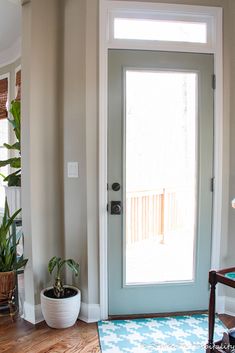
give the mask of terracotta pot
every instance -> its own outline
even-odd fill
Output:
[[[7,272],[0,272],[0,302],[3,301],[7,301],[5,300],[11,299],[12,296],[15,288],[16,282],[16,276],[14,271],[11,271]]]

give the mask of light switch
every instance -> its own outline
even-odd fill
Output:
[[[68,174],[68,178],[78,178],[79,175],[78,170],[78,162],[68,162],[67,165]]]

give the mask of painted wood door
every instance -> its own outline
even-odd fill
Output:
[[[108,65],[108,213],[109,315],[118,315],[186,311],[208,309],[208,272],[210,268],[211,250],[212,197],[211,182],[213,175],[213,56],[208,54],[181,53],[109,49]]]

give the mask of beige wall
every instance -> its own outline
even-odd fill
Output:
[[[39,290],[50,283],[46,267],[48,260],[52,255],[61,254],[78,260],[81,265],[81,276],[78,284],[82,290],[82,301],[86,303],[99,303],[98,256],[98,85],[98,0],[32,0],[23,6],[23,52],[22,57],[23,79],[23,168],[23,202],[24,232],[28,240],[26,248],[30,261],[26,271],[27,292],[26,301],[31,305],[39,303]],[[235,194],[235,160],[232,152],[235,147],[235,102],[233,95],[235,80],[235,0],[184,0],[179,1],[161,0],[160,2],[197,5],[220,6],[224,9],[224,143],[223,169],[225,186],[224,190],[222,231],[223,237],[221,265],[233,264],[235,218],[230,206],[229,201]],[[67,161],[79,161],[79,179],[67,179]],[[231,149],[231,175],[229,175],[229,153]],[[230,176],[231,181],[229,192],[227,187]],[[229,213],[229,228],[226,227]]]
[[[82,291],[82,301],[86,303],[99,303],[98,276],[98,250],[97,187],[98,183],[97,138],[97,71],[98,1],[61,0],[33,0],[23,5],[23,46],[22,61],[23,83],[22,121],[23,141],[23,178],[22,182],[24,231],[26,240],[26,254],[30,259],[26,272],[26,308],[38,304],[40,290],[51,283],[46,267],[50,256],[57,255],[71,257],[80,262],[81,272],[78,284]],[[79,161],[79,179],[73,179],[67,177],[67,161]],[[67,277],[68,282],[72,281],[68,272]]]
[[[98,10],[97,1],[82,1],[64,0],[64,69],[63,73],[64,89],[63,125],[64,137],[64,208],[65,230],[65,249],[67,258],[71,256],[79,260],[81,267],[80,286],[82,290],[82,301],[88,303],[99,303],[98,286],[98,240],[97,197],[98,173],[97,169],[98,163],[97,158],[98,154],[97,137],[97,113],[98,109],[97,98],[97,37],[98,29],[97,14]],[[67,161],[78,161],[79,167],[79,179],[69,179],[67,175]]]
[[[34,314],[31,309],[40,301],[40,290],[49,284],[49,277],[47,271],[48,260],[55,255],[62,255],[64,251],[63,238],[63,211],[62,192],[63,188],[62,167],[61,124],[61,95],[60,86],[61,57],[60,46],[60,12],[57,0],[41,0],[27,3],[23,8],[22,83],[23,81],[22,104],[22,195],[23,219],[23,229],[25,237],[25,251],[30,260],[25,272],[26,294],[26,316],[29,320],[34,321]]]

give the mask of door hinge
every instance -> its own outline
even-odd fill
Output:
[[[211,178],[210,187],[210,191],[213,192],[214,192],[214,182],[215,178],[213,177]]]
[[[214,89],[215,91],[216,87],[216,76],[214,73],[212,76],[212,89]]]
[[[106,207],[107,213],[109,210],[109,205],[108,202]]]

